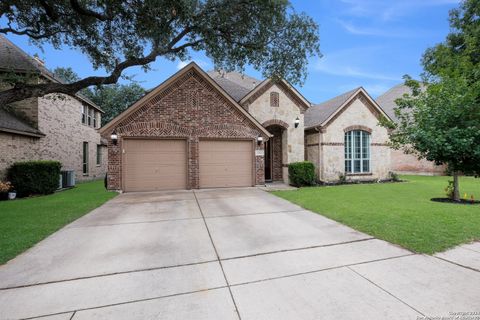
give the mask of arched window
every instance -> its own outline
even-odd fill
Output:
[[[370,156],[370,133],[365,131],[357,130],[353,130],[345,133],[345,173],[371,173]]]

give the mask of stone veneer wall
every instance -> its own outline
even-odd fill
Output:
[[[271,120],[279,120],[288,124],[288,128],[284,129],[282,140],[283,178],[284,182],[288,183],[288,170],[287,165],[290,163],[304,160],[304,116],[302,111],[297,102],[291,99],[280,86],[274,84],[253,101],[245,106],[249,113],[255,117],[261,124]],[[270,107],[270,92],[275,92],[279,93],[279,107]],[[298,128],[294,128],[294,121],[297,117],[301,120]]]
[[[152,97],[133,113],[127,116],[107,132],[103,136],[109,140],[108,150],[109,154],[108,179],[108,189],[122,189],[122,137],[132,137],[186,138],[188,145],[188,188],[199,188],[199,164],[198,160],[199,148],[199,140],[203,138],[251,140],[257,150],[263,150],[263,144],[259,145],[255,142],[258,136],[266,137],[254,124],[201,76],[195,70],[190,70],[177,79],[166,88]],[[264,161],[262,156],[255,156],[255,184],[264,184]],[[109,137],[114,129],[119,136],[118,145],[113,145]]]
[[[344,163],[344,134],[346,129],[349,130],[353,128],[368,128],[371,132],[371,173],[367,174],[349,174],[346,178],[350,180],[383,179],[388,178],[391,170],[390,149],[387,145],[388,139],[388,133],[386,129],[378,125],[378,119],[375,115],[376,111],[369,103],[363,95],[359,95],[332,121],[324,127],[320,133],[310,132],[307,136],[307,160],[314,162],[317,168],[318,179],[327,182],[338,180],[340,175],[345,174]]]

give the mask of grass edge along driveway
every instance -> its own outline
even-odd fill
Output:
[[[444,189],[451,177],[439,176],[401,176],[406,182],[398,183],[346,185],[322,187],[310,187],[289,191],[274,191],[273,194],[360,231],[381,239],[397,244],[414,252],[430,254],[443,251],[460,244],[480,239],[480,205],[462,205],[433,202],[429,200],[434,197],[445,197]],[[461,196],[473,194],[476,200],[480,199],[480,180],[472,177],[460,177]]]
[[[0,265],[5,263],[9,260],[28,249],[51,234],[106,202],[116,196],[117,192],[110,192],[105,190],[103,180],[79,183],[75,188],[55,193],[54,194],[0,202]]]

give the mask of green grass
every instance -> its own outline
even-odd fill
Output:
[[[75,188],[50,195],[0,202],[0,264],[4,263],[31,247],[49,235],[58,230],[65,225],[73,221],[99,206],[108,200],[116,196],[116,192],[109,192],[104,189],[103,181],[96,181],[77,184]]]
[[[400,177],[408,182],[399,183],[347,185],[324,187],[312,187],[291,191],[275,191],[274,194],[297,204],[305,208],[318,213],[356,229],[376,237],[402,246],[416,252],[431,254],[436,252],[443,251],[456,245],[480,239],[480,205],[462,205],[446,203],[440,203],[429,201],[434,197],[445,197],[444,190],[450,177],[408,176]],[[461,177],[460,182],[461,197],[466,192],[469,198],[472,193],[476,200],[480,200],[480,180],[472,177]]]

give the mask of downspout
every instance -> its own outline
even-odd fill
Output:
[[[318,180],[323,181],[323,177],[324,169],[323,164],[324,166],[324,161],[323,156],[324,158],[323,149],[323,140],[322,127],[320,126],[318,126],[313,129],[317,132],[318,132],[318,151],[319,157],[318,162],[319,160],[318,167]]]

